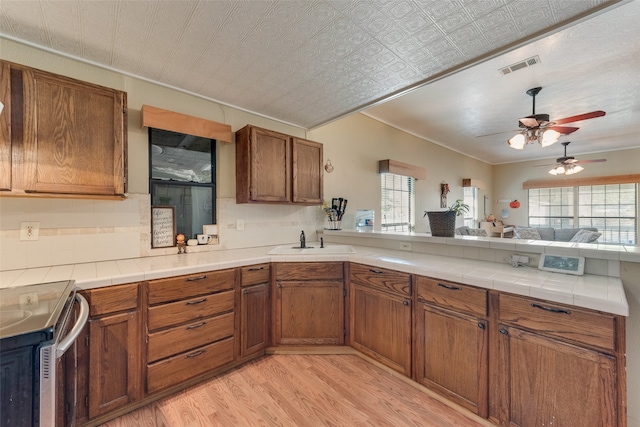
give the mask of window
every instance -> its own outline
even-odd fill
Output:
[[[598,243],[634,245],[637,243],[637,216],[638,187],[636,183],[623,184],[597,185],[570,187],[529,189],[529,225],[533,227],[548,227],[561,228],[590,227],[597,228],[603,235],[598,239]]]
[[[414,205],[415,193],[415,179],[411,177],[389,173],[381,173],[381,231],[412,231],[415,224],[415,209]]]
[[[176,231],[190,238],[202,233],[204,224],[215,224],[215,202],[216,198],[215,175],[215,140],[158,129],[149,128],[149,146],[150,182],[151,202],[152,206],[175,206]]]
[[[469,211],[464,214],[464,225],[470,228],[477,228],[478,214],[478,188],[474,187],[463,187],[463,203],[469,206]]]

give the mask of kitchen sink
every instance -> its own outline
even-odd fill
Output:
[[[275,255],[311,255],[334,254],[342,254],[357,253],[351,245],[327,245],[323,248],[317,245],[313,246],[308,246],[305,248],[287,246],[279,246],[269,251],[268,254]]]
[[[13,326],[27,319],[32,316],[33,312],[26,310],[2,310],[0,313],[0,330],[8,327]]]

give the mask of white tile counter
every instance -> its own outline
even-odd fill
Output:
[[[338,261],[349,261],[452,281],[492,289],[628,316],[629,308],[620,278],[593,275],[575,276],[548,272],[529,267],[514,268],[507,264],[361,246],[354,246],[356,253],[328,255],[268,255],[272,247],[264,247],[141,258],[112,261],[5,271],[0,272],[0,288],[19,286],[69,279],[75,279],[77,287],[86,289],[209,271],[267,262]]]

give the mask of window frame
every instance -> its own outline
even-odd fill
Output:
[[[534,227],[577,228],[585,228],[596,227],[602,235],[598,243],[616,245],[638,245],[638,202],[639,184],[634,182],[619,182],[617,183],[583,183],[583,185],[565,186],[528,188],[528,208],[527,217],[529,226]],[[560,207],[560,215],[534,216],[538,218],[555,218],[560,221],[560,226],[549,221],[544,224],[540,222],[532,223],[531,209],[536,205],[532,201],[532,192],[548,191],[550,193],[559,190],[560,194],[564,192],[571,193],[571,197],[565,196],[566,204],[555,204]],[[628,207],[632,206],[633,216],[608,216],[606,208],[607,204],[606,199],[607,189],[613,190],[614,185],[618,190],[611,193],[617,194],[617,206],[620,206],[620,200],[621,186],[633,186],[634,203],[624,204]],[[584,215],[584,207],[589,207],[591,211],[595,205],[601,206],[601,203],[592,203],[586,204],[581,202],[581,196],[586,188],[590,189],[588,197],[592,197],[594,188],[603,188],[605,195],[604,209],[601,209],[602,215]],[[619,237],[616,241],[611,241],[612,236],[617,233],[620,237],[622,230],[619,224],[616,230],[593,222],[614,222],[616,221],[633,221],[632,241],[622,242]],[[563,205],[568,208],[563,212]],[[581,205],[583,208],[582,215],[580,209]]]
[[[202,183],[190,181],[186,181],[170,180],[153,178],[152,142],[152,133],[154,129],[158,130],[186,135],[197,136],[180,132],[157,128],[148,127],[148,166],[149,192],[151,205],[153,206],[154,194],[153,189],[155,184],[187,188],[211,188],[212,200],[212,205],[211,222],[205,224],[217,224],[217,186],[216,177],[217,173],[216,168],[216,156],[217,152],[216,147],[217,140],[209,137],[204,137],[198,136],[199,138],[208,139],[211,144],[211,183]],[[195,236],[197,234],[201,234],[202,230],[191,233]],[[176,232],[183,232],[181,229]],[[176,206],[170,204],[167,206]]]
[[[380,210],[381,214],[380,217],[381,231],[412,232],[415,227],[415,183],[416,179],[414,177],[386,172],[380,173],[380,187],[381,195]],[[403,205],[401,202],[400,206],[393,205],[392,210],[393,217],[396,217],[395,209],[401,209],[400,215],[402,220],[399,222],[385,222],[386,217],[390,211],[384,207],[385,200],[389,200],[389,196],[385,196],[385,191],[391,192],[397,197],[406,193],[408,197],[406,205],[407,208],[406,217],[402,211]],[[385,187],[385,181],[388,186],[389,176],[393,182],[393,188]],[[400,188],[396,188],[396,176],[400,179]],[[407,191],[402,189],[404,185],[404,180],[406,180]]]

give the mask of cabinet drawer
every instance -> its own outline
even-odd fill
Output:
[[[234,331],[234,313],[233,312],[214,317],[202,319],[189,324],[154,333],[149,335],[148,350],[148,362],[153,362],[175,354],[181,353],[189,350],[233,335]]]
[[[343,267],[343,263],[339,262],[296,262],[292,263],[280,263],[276,264],[276,280],[313,280],[317,279],[326,280],[341,280],[344,278]]]
[[[438,306],[468,313],[478,316],[483,317],[487,316],[487,290],[477,288],[451,282],[419,276],[417,278],[417,296],[420,301],[431,303]]]
[[[234,349],[234,338],[228,338],[161,361],[153,364],[148,365],[147,374],[147,392],[152,393],[179,383],[207,372],[215,369],[233,361]]]
[[[232,310],[234,309],[234,291],[226,291],[220,293],[201,296],[185,300],[164,304],[148,308],[148,325],[150,332],[161,328],[199,319]]]
[[[110,286],[102,288],[92,289],[84,292],[84,295],[88,296],[88,300],[90,307],[90,316],[100,316],[105,314],[134,309],[138,307],[138,284],[127,284],[125,285]]]
[[[261,264],[257,265],[242,267],[241,286],[247,286],[269,282],[270,274],[270,264]]]
[[[546,335],[567,339],[610,350],[615,350],[615,316],[591,311],[561,304],[500,294],[500,321],[534,330]]]
[[[350,279],[351,283],[355,283],[381,290],[388,291],[405,296],[411,296],[411,278],[409,273],[404,273],[377,267],[370,266],[352,263],[350,267]]]
[[[157,280],[149,282],[148,301],[150,305],[183,299],[216,292],[233,288],[235,281],[235,269],[224,270]]]

